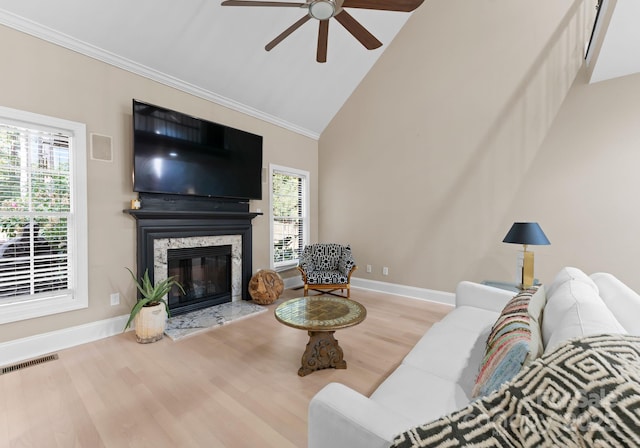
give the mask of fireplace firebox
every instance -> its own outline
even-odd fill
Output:
[[[167,258],[168,276],[172,277],[182,285],[184,292],[174,285],[168,296],[169,308],[175,313],[179,313],[183,308],[190,309],[219,304],[232,301],[232,266],[231,262],[232,246],[227,244],[220,246],[192,247],[167,250]]]

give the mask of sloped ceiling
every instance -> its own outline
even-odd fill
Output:
[[[335,20],[330,21],[327,64],[315,62],[318,23],[311,19],[269,53],[263,46],[307,13],[299,8],[222,7],[219,0],[0,0],[0,23],[90,56],[313,138],[317,139],[325,128],[409,18],[409,13],[348,9],[350,13],[385,45],[376,50],[368,51]],[[588,60],[592,83],[640,71],[640,27],[636,24],[640,13],[640,0],[604,0],[599,20]],[[429,8],[429,2],[447,0],[427,0],[420,8]]]
[[[264,45],[306,14],[306,10],[296,8],[222,7],[219,0],[0,0],[0,23],[110,63],[314,138],[317,138],[402,27],[409,17],[409,13],[349,9],[349,13],[384,44],[380,49],[368,51],[335,20],[330,20],[327,63],[322,64],[315,62],[318,27],[318,21],[310,20],[270,52],[264,50]]]
[[[640,72],[640,0],[603,0],[596,24],[592,42],[587,59],[591,73],[590,82],[602,81]]]

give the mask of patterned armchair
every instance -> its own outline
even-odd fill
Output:
[[[352,274],[357,268],[355,261],[352,255],[350,246],[331,243],[319,243],[305,246],[299,262],[298,269],[301,273],[304,284],[304,295],[307,296],[309,289],[316,290],[329,290],[328,292],[339,289],[343,292],[346,288],[347,293],[347,297],[350,297],[350,279]]]

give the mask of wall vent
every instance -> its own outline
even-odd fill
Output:
[[[100,161],[113,162],[112,143],[112,137],[95,133],[91,133],[90,144],[90,156],[91,160],[96,160]]]
[[[54,355],[49,355],[12,365],[0,368],[0,375],[6,374],[15,371],[23,369],[29,367],[58,359],[58,354],[52,354]]]

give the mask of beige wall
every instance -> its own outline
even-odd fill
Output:
[[[5,27],[0,25],[0,51],[3,63],[0,72],[0,105],[85,123],[88,131],[113,137],[114,163],[88,160],[89,276],[89,309],[1,325],[0,338],[2,342],[127,314],[135,298],[133,286],[124,267],[135,267],[135,220],[122,212],[134,195],[131,182],[131,99],[135,98],[177,110],[264,136],[264,167],[272,163],[307,170],[311,173],[311,202],[312,216],[317,216],[317,141],[179,91]],[[263,201],[252,201],[251,210],[261,209],[266,214],[253,220],[253,268],[268,268],[269,261],[268,189],[263,183]],[[109,303],[109,295],[113,292],[121,293],[122,304],[113,308]],[[317,235],[317,223],[312,221],[312,235]]]
[[[592,84],[587,83],[586,70],[582,69],[571,89],[545,141],[537,153],[533,168],[526,174],[534,182],[520,182],[515,193],[521,202],[514,201],[506,208],[511,214],[526,214],[526,204],[531,204],[540,209],[539,217],[552,244],[537,255],[537,270],[542,278],[550,279],[563,265],[579,266],[589,273],[601,271],[611,272],[635,290],[640,292],[640,280],[637,261],[640,257],[640,210],[638,206],[640,152],[640,74]]]
[[[514,280],[517,246],[500,243],[513,222],[520,220],[538,220],[555,245],[537,249],[541,280],[568,260],[589,267],[588,259],[563,260],[559,246],[574,234],[559,217],[573,212],[556,206],[557,190],[565,188],[560,178],[554,186],[541,181],[549,163],[555,162],[553,154],[541,164],[542,143],[580,67],[594,14],[593,0],[552,0],[537,2],[505,0],[480,1],[452,0],[425,2],[412,17],[320,138],[319,238],[324,241],[351,242],[359,267],[355,277],[452,292],[458,280]],[[610,229],[589,221],[600,236],[610,238]],[[535,191],[529,201],[522,191],[526,185]],[[571,164],[555,168],[573,176]],[[374,266],[371,275],[364,272],[366,263]],[[389,276],[381,276],[382,265],[389,268]]]

